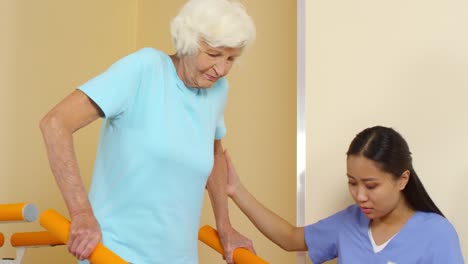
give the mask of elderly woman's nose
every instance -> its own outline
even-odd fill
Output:
[[[227,72],[229,68],[227,65],[228,64],[226,60],[221,60],[216,63],[215,63],[213,67],[216,72],[219,76],[223,76],[228,73]]]

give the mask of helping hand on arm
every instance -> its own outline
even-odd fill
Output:
[[[215,216],[218,233],[224,249],[224,256],[228,264],[233,264],[233,252],[236,248],[241,247],[245,248],[255,253],[251,240],[245,237],[239,233],[232,227],[229,219],[227,197],[226,187],[227,181],[227,176],[226,163],[223,148],[220,140],[215,140],[214,147],[214,163],[212,171],[208,179],[207,188]]]
[[[40,126],[43,136],[51,169],[67,206],[71,219],[71,227],[68,245],[69,252],[79,259],[83,260],[89,257],[96,245],[100,242],[102,237],[99,225],[93,213],[87,194],[86,190],[81,178],[73,144],[73,139],[72,134],[79,129],[87,125],[98,118],[101,114],[100,110],[83,92],[76,90],[68,96],[50,111],[41,121]]]
[[[242,184],[235,169],[229,153],[225,150],[225,157],[226,161],[228,178],[227,193],[234,201],[242,211],[260,231],[270,240],[285,250],[290,251],[306,251],[307,249],[304,238],[304,228],[294,226],[267,208],[255,199]]]

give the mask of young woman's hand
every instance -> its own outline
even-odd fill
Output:
[[[231,197],[235,194],[240,185],[240,181],[229,153],[226,149],[224,152],[227,168],[227,188],[226,190],[228,195]]]

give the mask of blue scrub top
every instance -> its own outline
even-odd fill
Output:
[[[119,60],[106,71],[78,88],[92,99],[101,109],[105,116],[102,126],[92,182],[89,196],[94,213],[101,227],[104,244],[127,261],[138,264],[198,264],[197,245],[197,235],[205,185],[213,165],[213,140],[222,138],[225,134],[223,115],[228,89],[227,81],[223,78],[219,80],[209,89],[197,89],[186,87],[177,75],[173,62],[166,54],[151,48],[144,48]]]
[[[310,259],[316,264],[338,257],[338,263],[349,264],[360,264],[364,263],[381,264],[409,264],[416,263],[433,264],[440,263],[463,264],[464,262],[457,233],[449,221],[438,214],[425,212],[417,211],[385,247],[382,251],[375,253],[368,235],[368,230],[370,221],[363,213],[357,205],[352,205],[346,209],[316,223],[305,227],[304,233]]]

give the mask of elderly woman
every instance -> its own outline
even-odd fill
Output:
[[[221,141],[226,132],[223,117],[228,88],[225,77],[242,51],[255,39],[255,28],[252,20],[239,3],[226,0],[190,0],[172,21],[171,32],[177,53],[171,56],[151,48],[144,48],[119,60],[103,73],[87,82],[69,95],[49,112],[42,120],[40,125],[46,146],[51,168],[66,204],[71,218],[71,229],[68,250],[80,260],[87,259],[99,240],[129,262],[141,264],[147,263],[182,264],[198,263],[197,248],[197,234],[204,190],[207,188],[213,208],[219,233],[225,249],[227,262],[232,264],[232,250],[240,246],[252,249],[250,241],[235,231],[229,223],[225,186],[227,178]],[[89,197],[83,184],[73,146],[72,133],[100,118],[104,117]]]

